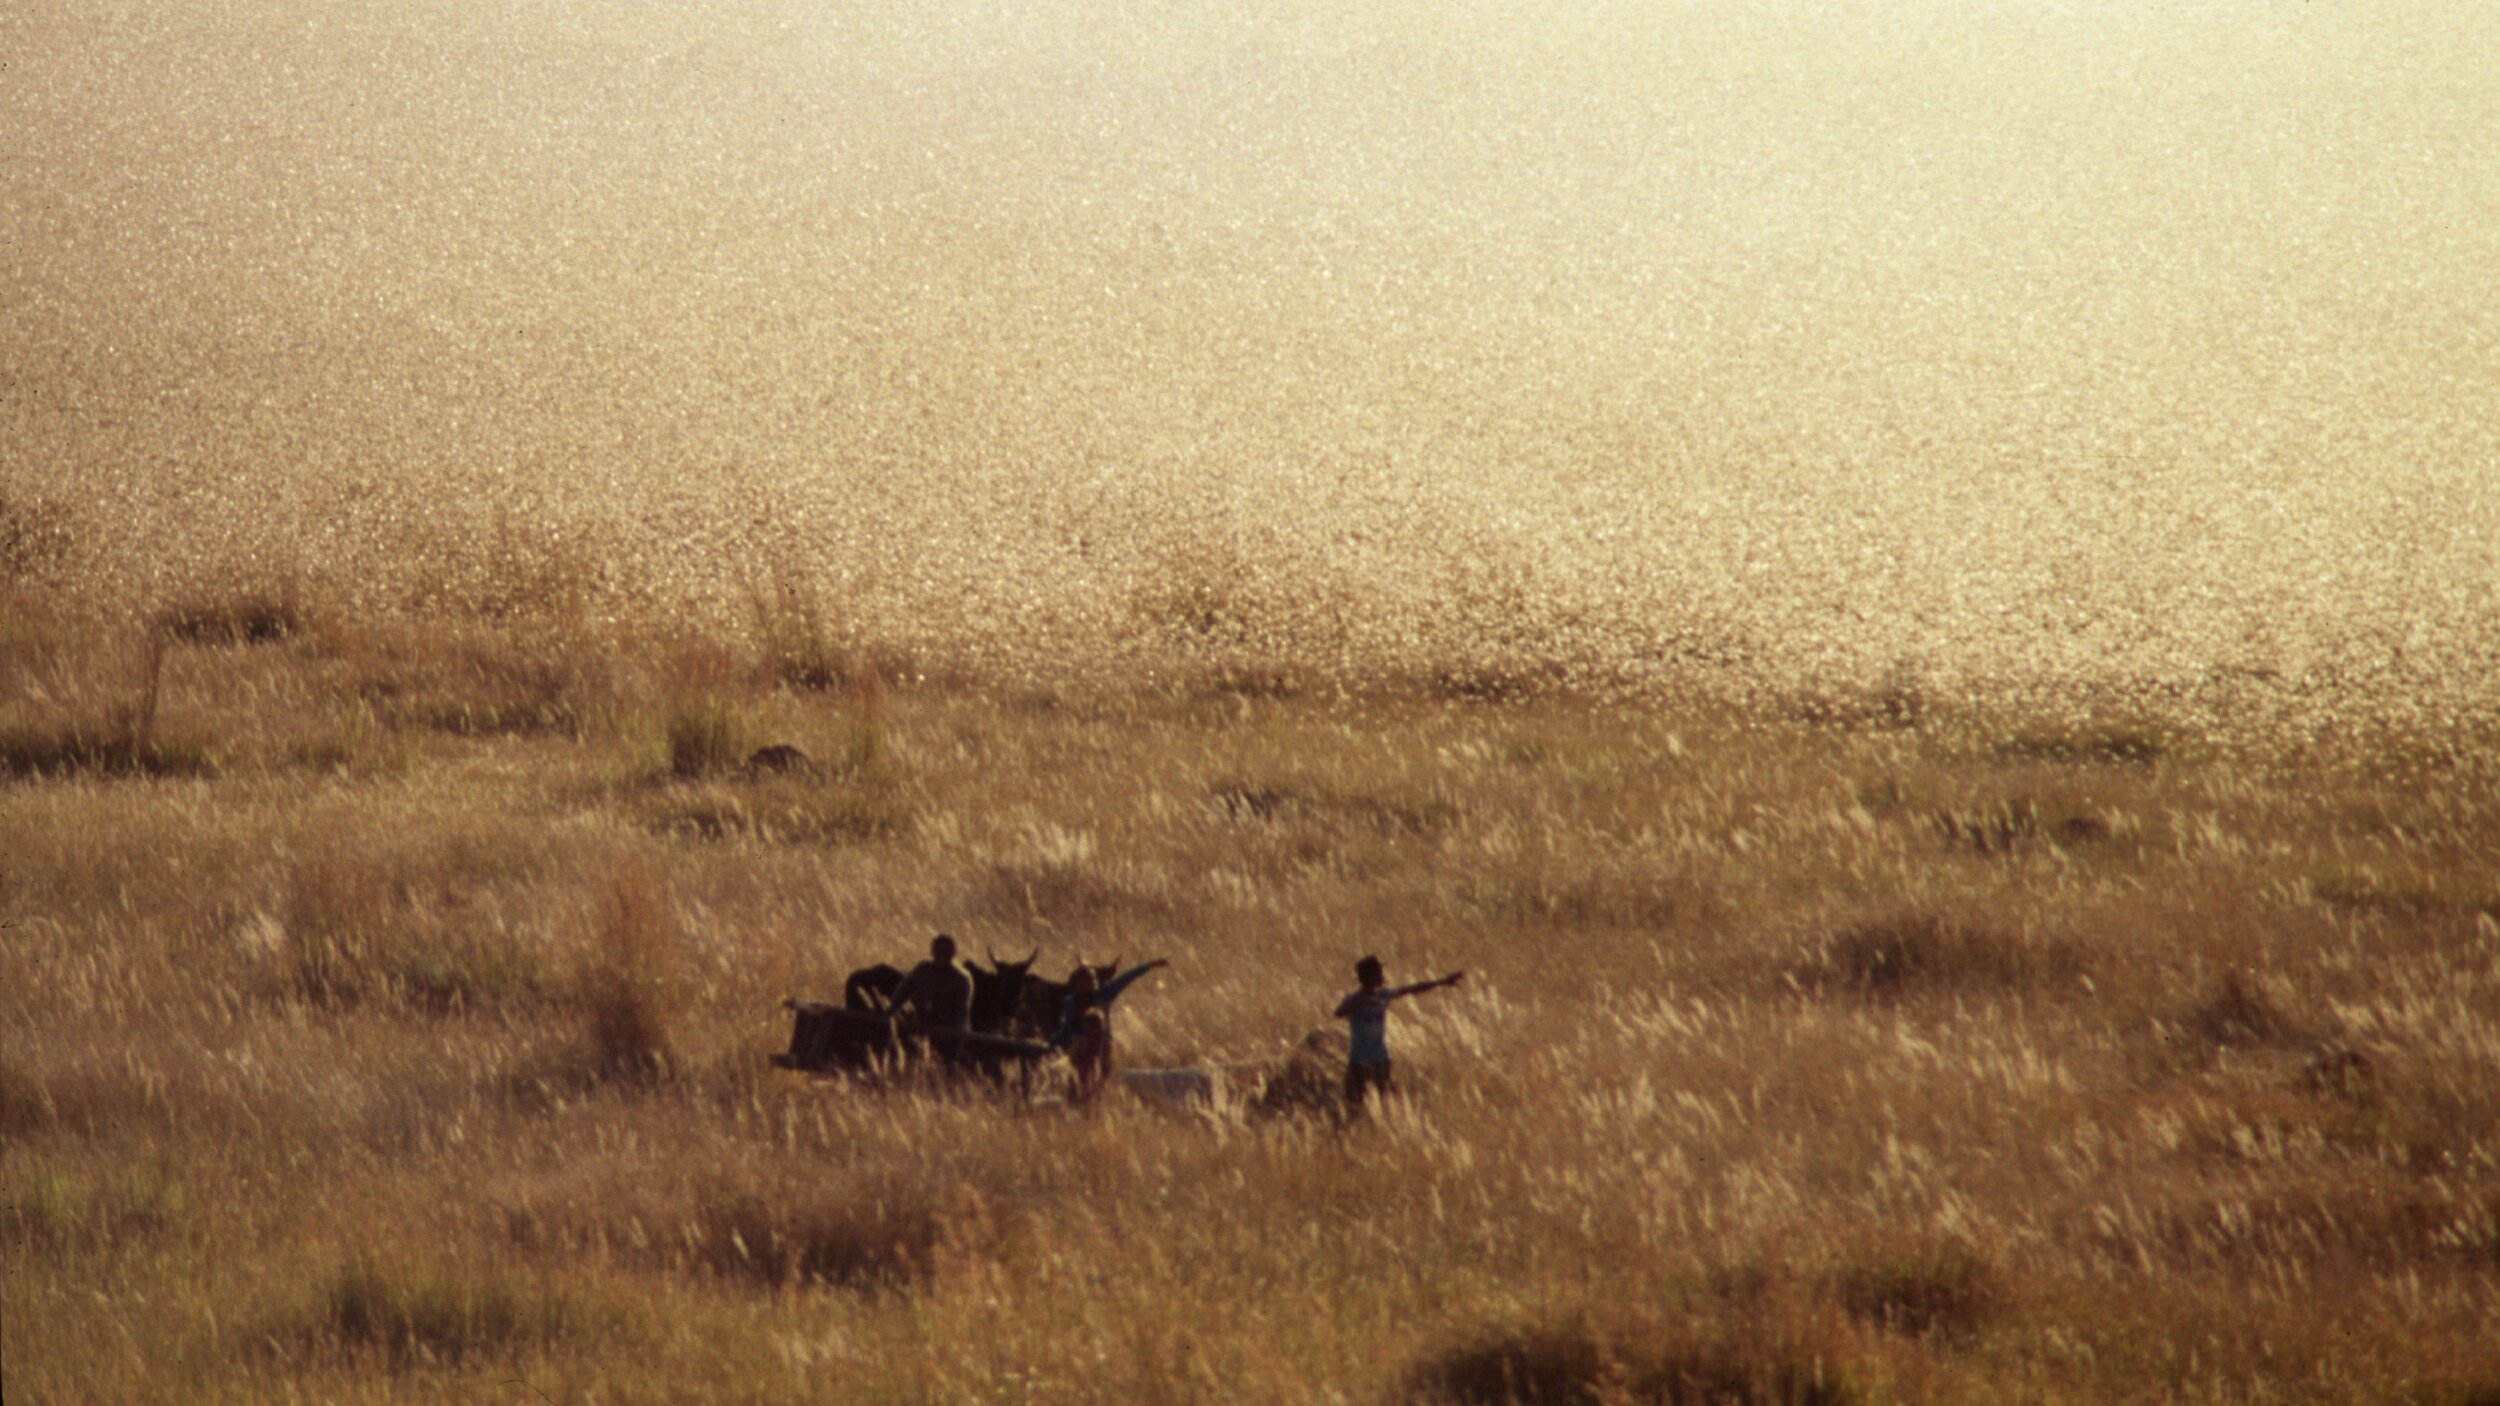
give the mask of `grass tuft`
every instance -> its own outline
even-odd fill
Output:
[[[2235,971],[2225,973],[2211,995],[2190,1011],[2184,1024],[2191,1033],[2209,1044],[2221,1047],[2271,1045],[2299,1039],[2302,1031],[2260,988]]]
[[[502,1273],[477,1274],[388,1264],[375,1255],[359,1256],[336,1272],[321,1292],[311,1326],[315,1336],[351,1348],[381,1351],[396,1366],[461,1363],[560,1340],[578,1331],[581,1316],[567,1300],[519,1286]]]
[[[296,636],[308,626],[308,610],[292,582],[248,587],[222,592],[193,592],[162,607],[153,618],[155,628],[172,638],[191,644],[213,646],[280,642]]]
[[[1998,744],[1996,753],[2008,759],[2060,763],[2152,765],[2168,756],[2172,749],[2169,739],[2151,728],[2121,725],[2083,725],[2066,728],[2039,728],[2022,731]]]
[[[868,1293],[905,1288],[931,1276],[950,1233],[950,1216],[927,1187],[897,1182],[891,1186],[858,1188],[780,1185],[767,1192],[736,1184],[717,1185],[703,1198],[692,1255],[706,1269],[776,1288],[829,1287]]]
[[[1828,1277],[1828,1292],[1849,1315],[1884,1331],[1910,1337],[1966,1337],[1998,1315],[2005,1293],[2002,1277],[1992,1262],[1966,1243],[1936,1238],[1896,1237],[1889,1242],[1859,1248],[1854,1260]]]
[[[1954,915],[1934,912],[1910,912],[1856,923],[1826,938],[1790,970],[1790,978],[1800,989],[1889,999],[1923,991],[2010,989],[2073,978],[2083,970],[2082,955],[2066,942],[2010,935]]]
[[[589,1074],[632,1083],[666,1077],[676,1067],[670,1015],[682,1001],[680,963],[683,941],[665,884],[655,869],[637,864],[615,873],[589,915],[586,947],[574,979],[574,995],[584,1021]]]
[[[665,732],[669,769],[676,777],[692,778],[725,774],[743,767],[753,752],[754,727],[746,713],[728,700],[710,694],[680,703],[667,717]]]
[[[911,814],[888,785],[799,775],[673,788],[642,801],[637,810],[645,825],[656,833],[706,840],[752,840],[764,843],[842,845],[881,842],[910,832]]]
[[[1846,1342],[1816,1334],[1811,1323],[1790,1323],[1749,1313],[1743,1321],[1567,1318],[1495,1329],[1424,1360],[1409,1372],[1405,1400],[1417,1406],[1610,1406],[1628,1401],[1673,1406],[1852,1406],[1867,1396],[1852,1374]]]
[[[752,640],[773,680],[790,689],[820,692],[851,687],[873,672],[829,624],[822,599],[814,590],[786,573],[776,575],[768,586],[751,580],[746,587]]]

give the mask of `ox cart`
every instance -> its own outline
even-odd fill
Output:
[[[816,1073],[889,1071],[925,1057],[949,1072],[978,1072],[998,1079],[1014,1069],[1029,1088],[1031,1069],[1053,1051],[1039,1042],[956,1029],[922,1027],[914,1021],[893,1019],[884,1014],[825,1003],[792,999],[783,1003],[794,1015],[790,1048],[771,1057],[777,1067]]]

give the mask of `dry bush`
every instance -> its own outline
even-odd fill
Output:
[[[159,608],[152,618],[153,627],[175,639],[194,645],[274,644],[304,632],[311,615],[300,586],[290,579],[269,583],[189,591]]]
[[[1887,1332],[1913,1337],[1968,1338],[2002,1313],[2007,1293],[2005,1276],[1992,1259],[1965,1241],[1929,1236],[1887,1235],[1853,1247],[1843,1264],[1825,1277],[1826,1292],[1854,1318]]]
[[[283,993],[320,1005],[342,1008],[370,1004],[442,1014],[498,1010],[538,1001],[551,985],[543,941],[532,924],[505,908],[497,891],[528,883],[543,858],[523,832],[493,825],[447,828],[404,823],[384,832],[344,823],[313,827],[296,840],[278,892],[241,924],[245,945],[268,954]]]
[[[200,776],[216,773],[220,761],[204,742],[164,727],[162,714],[169,649],[163,636],[151,631],[142,635],[130,657],[107,655],[94,666],[105,676],[80,678],[50,706],[0,724],[0,777],[43,778],[85,773],[113,776]]]
[[[1726,1312],[1698,1317],[1638,1316],[1619,1310],[1492,1329],[1425,1359],[1410,1370],[1403,1399],[1421,1406],[1610,1406],[1620,1402],[1660,1406],[1846,1406],[1868,1399],[1856,1362],[1862,1354],[1845,1335],[1791,1310]]]
[[[1258,1118],[1341,1116],[1346,1109],[1344,1086],[1348,1041],[1344,1032],[1322,1029],[1307,1034],[1280,1063],[1265,1072],[1256,1094],[1248,1101],[1247,1110]]]
[[[699,1192],[688,1254],[690,1261],[708,1270],[777,1288],[820,1286],[871,1292],[904,1289],[930,1277],[948,1244],[969,1242],[982,1222],[974,1202],[958,1196],[954,1205],[926,1184],[896,1177],[882,1181],[820,1175],[780,1178],[760,1187],[745,1177],[716,1179]]]
[[[585,1024],[584,1072],[594,1078],[641,1083],[666,1076],[677,1066],[670,1025],[683,1000],[683,938],[666,884],[655,865],[635,862],[612,873],[586,916],[571,981],[572,999]]]
[[[2026,796],[1986,804],[1938,810],[1933,820],[1949,843],[1970,848],[1981,855],[2011,856],[2042,844],[2071,849],[2109,841],[2116,829],[2105,819],[2080,808]]]
[[[1955,915],[1932,911],[1912,911],[1864,921],[1839,930],[1811,948],[1803,960],[1790,968],[1789,979],[1801,990],[1894,999],[1924,992],[2011,990],[2070,982],[2088,967],[2082,951],[2068,940],[2002,932]]]
[[[776,572],[768,584],[750,579],[745,586],[752,643],[773,678],[785,687],[808,691],[824,691],[854,687],[877,672],[863,662],[862,654],[834,628],[820,594],[790,572]]]
[[[313,1346],[378,1352],[395,1367],[454,1365],[558,1342],[583,1331],[587,1317],[569,1300],[495,1270],[404,1263],[375,1253],[358,1256],[331,1275],[312,1308],[274,1334]]]
[[[713,695],[683,701],[669,713],[665,727],[669,771],[682,779],[718,775],[742,768],[753,751],[756,728],[750,714],[725,699]]]
[[[2302,1028],[2284,1014],[2260,987],[2235,970],[2224,974],[2211,993],[2186,1013],[2179,1027],[2197,1040],[2214,1047],[2274,1045],[2296,1042],[2303,1038]]]
[[[647,793],[634,806],[646,826],[661,834],[710,840],[745,839],[759,842],[840,845],[884,841],[906,834],[911,828],[911,812],[893,787],[875,782],[801,775],[758,778],[741,782],[714,782]]]
[[[538,735],[580,736],[617,716],[622,708],[620,666],[611,652],[580,630],[527,623],[511,627],[468,621],[317,621],[318,648],[336,660],[335,685],[391,726],[428,728],[459,736]]]
[[[2146,725],[2123,723],[2096,723],[2064,727],[2039,727],[2021,731],[1997,744],[1996,752],[2007,759],[2073,764],[2126,764],[2148,766],[2167,758],[2174,749],[2174,743],[2163,731]]]

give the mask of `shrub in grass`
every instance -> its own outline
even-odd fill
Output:
[[[1628,1398],[1628,1370],[1614,1341],[1583,1322],[1526,1326],[1488,1334],[1450,1350],[1424,1364],[1414,1375],[1412,1400],[1461,1406],[1594,1406]]]
[[[188,643],[212,646],[279,642],[303,631],[309,614],[292,582],[241,587],[222,591],[201,591],[180,597],[161,608],[153,618],[154,627],[169,636]]]
[[[752,581],[746,585],[753,641],[775,681],[794,689],[821,691],[847,687],[873,674],[831,626],[819,594],[790,575],[778,574],[769,585]]]
[[[1605,1320],[1584,1316],[1494,1329],[1425,1359],[1408,1372],[1405,1400],[1417,1406],[1612,1406],[1616,1403],[1656,1403],[1660,1406],[1848,1406],[1866,1399],[1844,1339],[1816,1334],[1811,1323],[1644,1320],[1628,1316]]]
[[[141,777],[213,776],[220,768],[215,752],[200,742],[156,736],[151,724],[143,733],[130,718],[118,716],[101,720],[76,719],[0,726],[0,776],[34,780],[78,774]]]
[[[544,986],[544,968],[531,947],[511,933],[493,930],[450,929],[418,934],[383,963],[386,980],[395,995],[418,1008],[444,1014],[499,1008],[538,997]]]
[[[1861,1247],[1849,1262],[1828,1276],[1826,1290],[1850,1316],[1885,1331],[1911,1337],[1960,1337],[1975,1331],[2001,1308],[2004,1290],[1995,1266],[1970,1245],[1937,1238],[1898,1238]]]
[[[371,1255],[356,1258],[333,1275],[321,1293],[311,1327],[318,1336],[348,1347],[379,1349],[397,1366],[436,1362],[455,1363],[560,1339],[577,1329],[579,1314],[563,1299],[522,1288],[500,1273],[467,1274],[451,1270],[390,1265]]]
[[[876,784],[798,777],[745,784],[715,783],[652,795],[638,808],[645,824],[659,833],[714,840],[748,839],[766,843],[856,844],[885,840],[909,831],[911,815],[890,788]]]
[[[0,776],[37,779],[72,774],[168,776],[212,774],[216,769],[216,759],[203,744],[164,736],[158,724],[167,649],[163,637],[150,633],[142,640],[136,678],[128,695],[108,702],[91,699],[74,700],[50,716],[16,720],[0,727]]]
[[[692,1255],[705,1268],[778,1288],[820,1286],[871,1292],[905,1287],[930,1275],[949,1234],[949,1218],[927,1188],[899,1184],[883,1187],[778,1185],[769,1194],[752,1187],[722,1185],[704,1198]]]
[[[2302,1037],[2300,1027],[2283,1013],[2261,989],[2236,971],[2226,972],[2211,994],[2188,1013],[2183,1025],[2190,1034],[2209,1044],[2222,1047],[2267,1045],[2295,1041]]]
[[[2163,759],[2172,750],[2167,739],[2152,728],[2123,725],[2093,724],[2062,728],[2045,727],[2022,731],[1998,744],[1996,753],[2009,759],[2053,762],[2149,765]]]
[[[1911,912],[1862,921],[1837,931],[1815,946],[1788,974],[1798,989],[1888,998],[1925,990],[2005,989],[2072,979],[2084,969],[2083,955],[2071,944],[2057,939],[2008,934],[1938,913]]]
[[[718,696],[705,696],[681,703],[670,713],[666,725],[666,742],[670,772],[684,778],[724,774],[741,767],[752,753],[753,731],[743,711]]]
[[[635,866],[620,871],[601,894],[588,921],[587,940],[574,979],[575,999],[583,1017],[590,1074],[609,1079],[640,1081],[664,1077],[675,1065],[668,1018],[680,995],[679,963],[682,940],[664,883],[650,866]]]

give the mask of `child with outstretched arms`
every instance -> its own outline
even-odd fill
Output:
[[[1345,1092],[1351,1111],[1361,1114],[1368,1093],[1376,1088],[1385,1095],[1392,1087],[1392,1062],[1387,1048],[1386,1033],[1389,1008],[1394,1001],[1459,983],[1465,975],[1463,971],[1399,987],[1387,987],[1382,964],[1377,956],[1366,956],[1355,965],[1360,988],[1343,998],[1334,1015],[1349,1022],[1350,1046]]]

